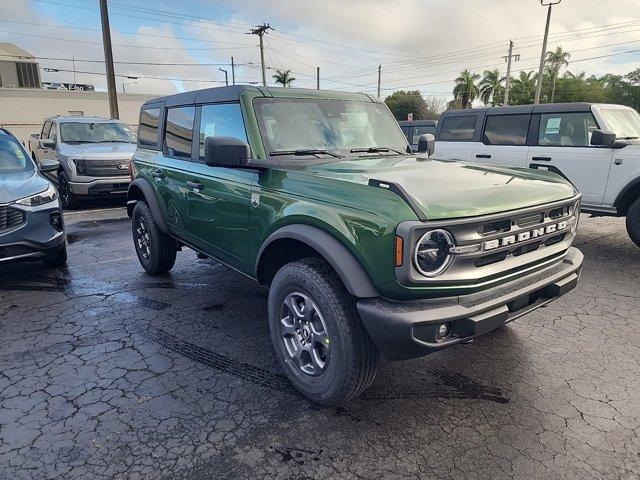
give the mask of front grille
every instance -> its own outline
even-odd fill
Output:
[[[11,245],[9,246],[0,247],[0,259],[4,259],[24,255],[32,253],[36,250],[28,246],[22,245]]]
[[[25,223],[25,216],[24,212],[18,209],[6,206],[0,206],[0,232],[11,229],[15,228]]]
[[[101,160],[95,159],[84,160],[85,170],[85,176],[96,177],[124,176],[128,175],[128,167],[129,159],[105,159]]]

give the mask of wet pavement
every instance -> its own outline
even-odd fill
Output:
[[[476,341],[415,360],[397,363],[383,362],[373,386],[346,409],[318,408],[294,392],[280,371],[273,354],[265,318],[267,290],[214,261],[197,259],[194,251],[182,251],[171,274],[154,278],[144,274],[134,255],[128,220],[120,215],[102,215],[94,222],[80,212],[69,216],[69,267],[61,271],[45,270],[37,264],[0,268],[0,479],[59,479],[394,478],[638,479],[640,473],[640,251],[626,236],[623,219],[582,217],[578,245],[587,256],[580,286],[562,299]]]

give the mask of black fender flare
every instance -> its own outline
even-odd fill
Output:
[[[270,235],[263,243],[258,253],[255,264],[256,279],[263,253],[271,243],[279,239],[287,238],[301,241],[316,250],[331,265],[343,282],[350,294],[360,298],[368,298],[380,296],[361,264],[343,244],[333,236],[325,231],[313,226],[302,224],[290,224],[279,229]]]
[[[621,202],[624,197],[634,188],[640,184],[640,177],[632,180],[628,183],[623,188],[619,193],[616,198],[613,205],[614,207],[619,208]]]
[[[137,195],[132,194],[132,190],[136,188],[141,191],[145,201],[149,207],[153,216],[155,222],[162,232],[169,234],[169,232],[163,213],[153,188],[149,181],[143,178],[138,178],[131,182],[128,188],[127,197],[127,212],[130,218],[135,204],[135,203],[140,200]]]

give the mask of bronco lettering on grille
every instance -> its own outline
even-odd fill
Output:
[[[561,232],[567,229],[569,222],[565,220],[560,222],[531,230],[514,234],[500,238],[486,241],[483,244],[483,250],[486,251],[526,241],[532,239],[543,237],[557,232]]]

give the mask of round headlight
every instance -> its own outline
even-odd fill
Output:
[[[450,233],[445,230],[438,229],[427,232],[423,235],[417,243],[414,255],[414,263],[417,270],[424,276],[431,277],[437,276],[446,270],[450,263],[451,259],[450,249],[454,246],[453,238]]]

